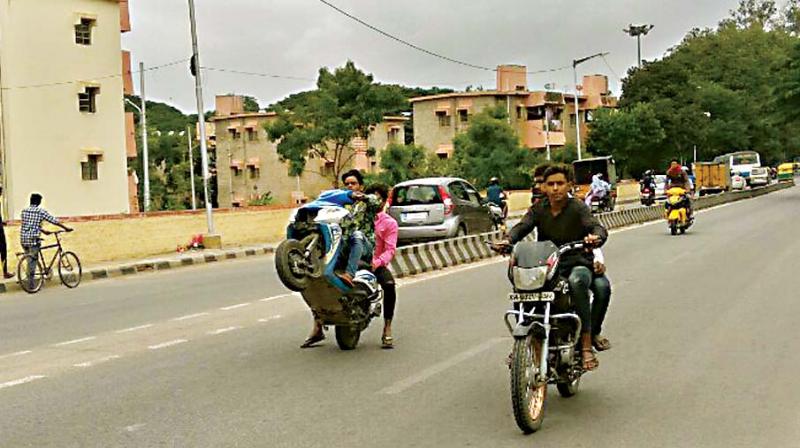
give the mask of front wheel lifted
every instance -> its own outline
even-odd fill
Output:
[[[515,339],[512,353],[511,368],[511,391],[513,412],[518,427],[527,435],[540,429],[544,418],[544,411],[547,389],[546,372],[539,373],[543,343],[541,339],[529,335],[525,338]]]
[[[280,243],[275,252],[275,260],[276,270],[280,279],[285,286],[293,291],[302,291],[306,289],[309,283],[308,273],[306,267],[307,261],[304,254],[305,248],[299,240],[289,239]]]
[[[357,327],[348,325],[337,325],[335,328],[335,335],[337,344],[341,350],[352,350],[356,348],[360,338],[360,332]]]

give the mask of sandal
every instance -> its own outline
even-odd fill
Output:
[[[382,336],[381,341],[381,348],[386,349],[392,349],[394,348],[393,343],[393,337],[391,336]]]
[[[587,371],[587,372],[595,370],[599,367],[599,362],[597,358],[596,358],[592,349],[585,349],[581,351],[582,353],[582,366],[583,370]]]
[[[595,335],[592,339],[592,346],[599,352],[608,350],[612,348],[610,341],[605,337],[601,335]]]

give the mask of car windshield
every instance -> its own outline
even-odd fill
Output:
[[[412,185],[396,187],[393,191],[392,205],[402,206],[419,205],[424,205],[437,204],[442,202],[437,187],[432,185]]]
[[[743,165],[758,164],[758,154],[742,154],[740,155],[733,155],[733,165]]]

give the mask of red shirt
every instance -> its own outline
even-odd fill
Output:
[[[375,222],[375,248],[372,261],[373,270],[383,266],[388,267],[395,255],[397,245],[398,231],[398,224],[391,216],[384,212],[380,212],[376,217]]]

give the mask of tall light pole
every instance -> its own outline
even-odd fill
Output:
[[[576,123],[576,135],[577,157],[578,161],[582,159],[581,145],[580,122],[579,103],[578,94],[579,96],[578,84],[577,67],[578,65],[594,58],[605,56],[610,53],[605,52],[574,60],[573,63],[574,83],[575,87],[574,103]]]
[[[187,135],[189,156],[190,174],[190,181],[192,198],[191,199],[192,206],[192,210],[196,210],[196,201],[194,172],[193,151],[192,145],[193,141],[193,136],[190,130],[190,126],[187,126]]]
[[[192,61],[194,72],[197,108],[199,127],[199,133],[204,189],[204,196],[206,207],[207,226],[209,235],[215,234],[212,212],[212,206],[209,194],[208,181],[209,183],[209,165],[207,147],[206,133],[204,112],[202,90],[201,69],[198,46],[194,0],[188,0],[191,29],[192,45],[193,52]]]
[[[141,120],[142,136],[143,171],[144,185],[143,187],[144,195],[143,203],[145,212],[149,211],[150,205],[149,172],[147,133],[146,112],[144,94],[144,82],[143,77],[144,75],[143,70],[141,74],[142,79],[141,100],[142,108],[130,100],[126,98],[125,101],[140,113]],[[140,65],[141,70],[142,65]]]
[[[638,67],[641,68],[642,61],[641,52],[641,36],[646,35],[654,28],[654,25],[647,24],[639,25],[635,25],[629,24],[628,29],[622,30],[627,34],[632,37],[637,37],[637,59]]]

